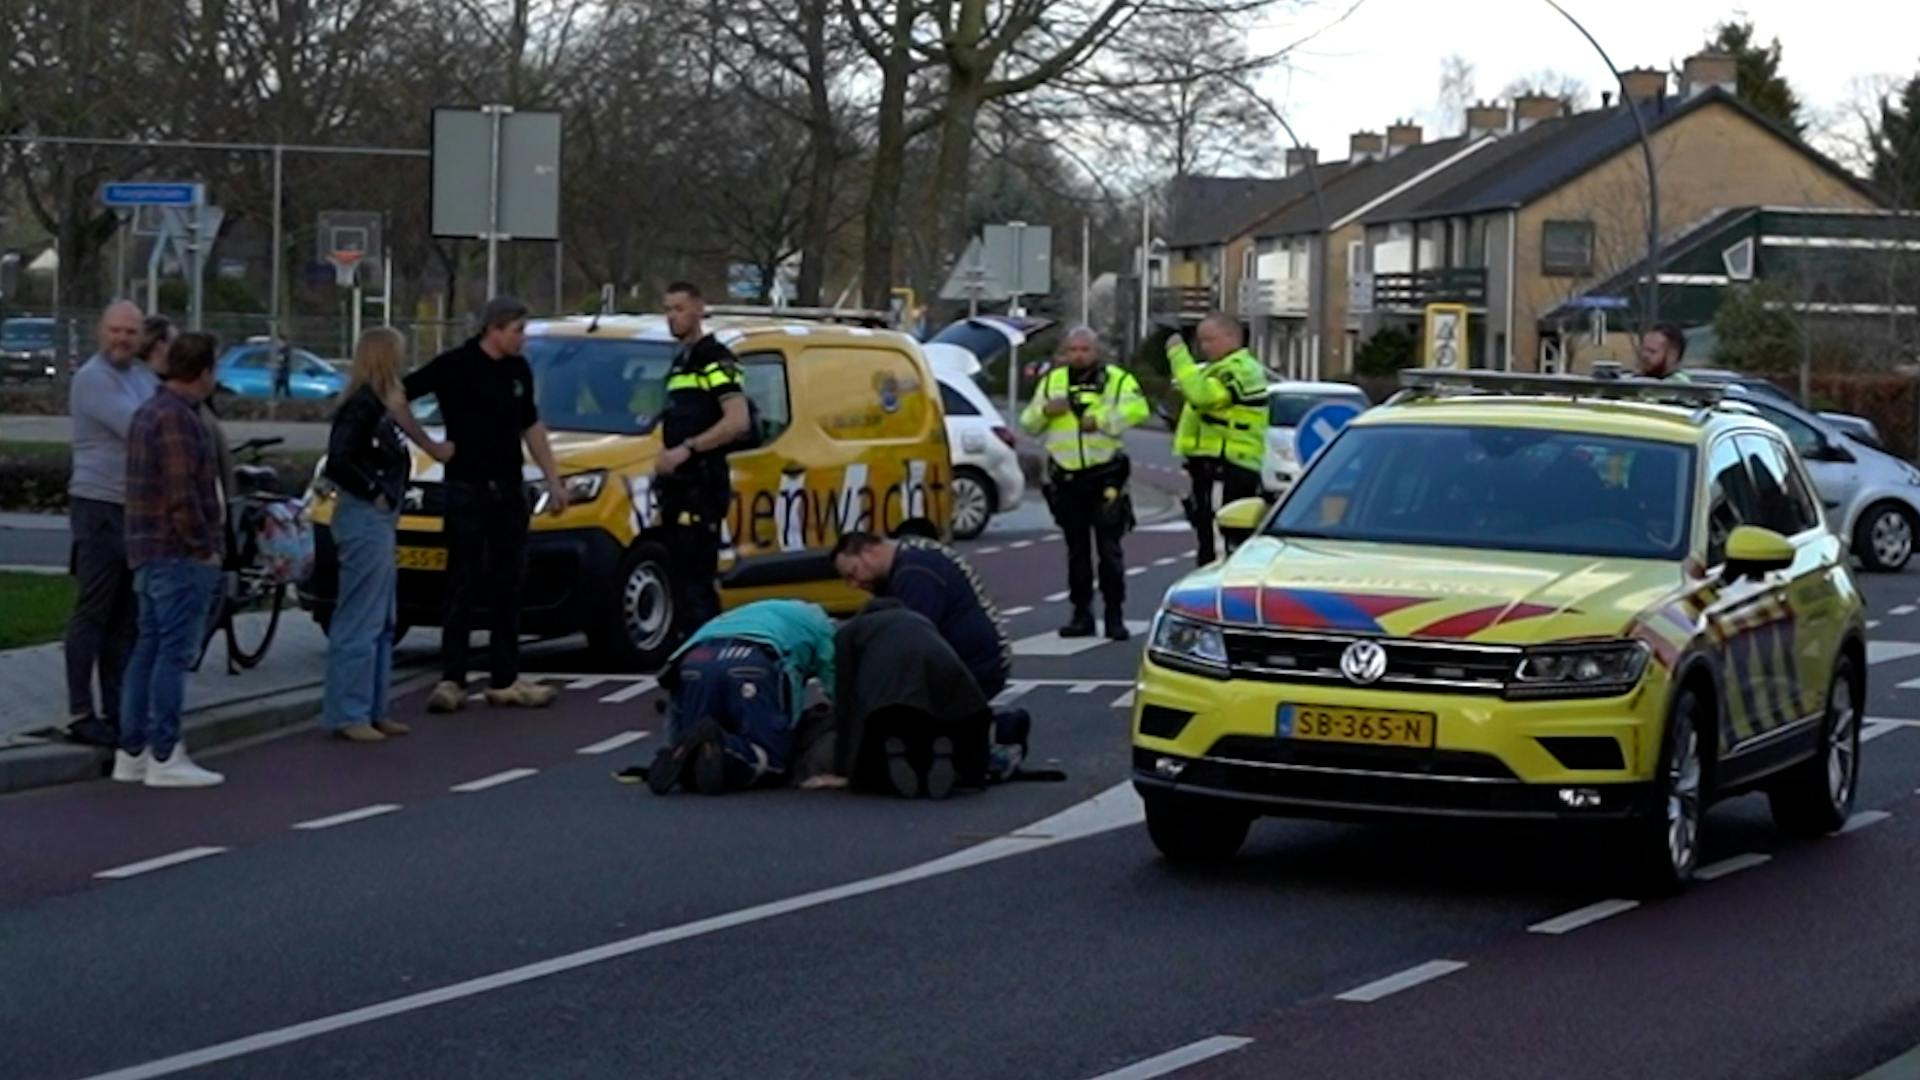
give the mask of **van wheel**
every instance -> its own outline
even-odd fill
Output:
[[[952,533],[955,539],[970,540],[978,537],[985,529],[994,511],[996,501],[994,484],[985,474],[974,468],[964,466],[955,469],[950,488],[952,512]]]
[[[1875,572],[1895,572],[1901,570],[1912,556],[1915,536],[1914,515],[1905,507],[1895,502],[1882,502],[1870,507],[1857,522],[1853,538],[1852,549],[1867,570]]]
[[[1151,841],[1169,862],[1184,865],[1201,865],[1223,862],[1233,857],[1242,846],[1251,826],[1252,817],[1245,812],[1185,796],[1162,793],[1143,793],[1147,828]]]
[[[655,672],[664,665],[674,645],[674,611],[668,556],[663,546],[649,542],[634,543],[621,562],[618,575],[605,602],[606,608],[588,636],[592,647],[620,670]]]
[[[1837,661],[1823,719],[1817,755],[1783,775],[1768,791],[1772,815],[1781,830],[1805,836],[1819,836],[1837,831],[1851,817],[1857,786],[1860,744],[1859,706],[1863,699],[1852,660],[1844,655]]]
[[[1701,743],[1703,730],[1713,730],[1696,692],[1689,688],[1678,693],[1668,719],[1654,781],[1654,795],[1640,819],[1628,825],[1626,854],[1635,884],[1646,896],[1669,896],[1682,891],[1691,880],[1698,862],[1707,792],[1705,758]]]

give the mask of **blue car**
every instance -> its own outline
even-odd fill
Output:
[[[249,343],[229,348],[216,363],[217,387],[238,396],[266,398],[275,396],[278,359],[277,350],[267,343]],[[291,350],[291,364],[286,387],[280,394],[297,399],[324,399],[338,395],[346,384],[346,375],[305,349],[295,348]]]

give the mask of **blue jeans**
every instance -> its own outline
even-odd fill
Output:
[[[199,655],[205,626],[223,580],[222,569],[187,559],[172,558],[149,561],[134,572],[134,590],[137,602],[137,639],[123,679],[120,719],[120,748],[131,754],[150,749],[156,758],[168,759],[179,741],[186,674]]]
[[[677,660],[669,732],[676,741],[689,726],[708,716],[722,726],[727,786],[742,789],[784,778],[793,745],[795,722],[787,703],[785,686],[777,654],[764,644],[734,639],[717,639],[696,644]]]
[[[329,629],[323,721],[329,730],[369,723],[384,716],[390,685],[395,623],[397,572],[395,551],[397,512],[379,510],[374,504],[342,492],[330,527],[338,555],[338,594]]]

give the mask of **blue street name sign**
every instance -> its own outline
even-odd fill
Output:
[[[102,185],[99,198],[102,205],[113,208],[126,208],[142,206],[154,206],[187,208],[202,205],[204,201],[204,185],[196,183],[115,182]]]

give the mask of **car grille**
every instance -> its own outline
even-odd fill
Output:
[[[1502,694],[1522,652],[1517,647],[1479,646],[1400,639],[1366,639],[1378,641],[1388,656],[1385,674],[1369,686],[1442,692]],[[1225,642],[1233,677],[1261,681],[1314,684],[1350,684],[1341,670],[1341,656],[1360,637],[1226,630]]]
[[[1304,769],[1471,782],[1518,782],[1518,777],[1497,757],[1477,752],[1310,742],[1306,740],[1225,735],[1214,743],[1205,756],[1211,759],[1258,765],[1290,766]]]

